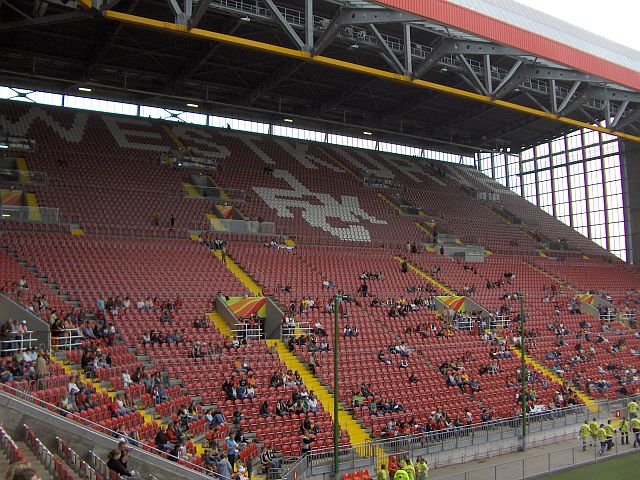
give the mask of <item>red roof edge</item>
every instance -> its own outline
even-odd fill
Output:
[[[575,69],[625,86],[640,91],[640,72],[625,67],[538,34],[510,24],[487,15],[449,2],[445,0],[373,0],[375,3],[412,13],[502,44],[507,45]]]

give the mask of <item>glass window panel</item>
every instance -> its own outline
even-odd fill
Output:
[[[542,157],[537,159],[537,168],[540,169],[548,168],[550,165],[549,157]]]
[[[616,142],[612,142],[604,143],[602,146],[602,153],[603,155],[607,155],[613,153],[618,153],[619,149],[617,140]]]
[[[574,197],[572,204],[572,209],[574,214],[580,214],[586,212],[586,201],[581,199],[582,200],[576,200]],[[586,215],[585,218],[586,220]]]
[[[622,194],[616,194],[608,197],[607,202],[608,200],[608,207],[611,208],[622,208],[623,206],[623,198]]]
[[[586,162],[586,171],[589,172],[597,172],[601,170],[601,161],[602,160],[599,159],[595,160],[591,160]]]
[[[580,130],[572,133],[567,136],[567,141],[568,149],[572,150],[578,148],[582,147],[582,143]]]
[[[556,212],[558,216],[568,216],[570,212],[569,205],[568,203],[562,203],[556,205]]]
[[[569,172],[571,176],[575,175],[580,174],[584,172],[584,165],[581,163],[577,163],[575,164],[571,164],[569,167]]]
[[[619,160],[619,155],[612,155],[604,158],[604,165],[605,169],[619,167],[620,163]]]
[[[602,229],[603,233],[604,231],[605,216],[603,211],[595,212],[591,211],[589,215],[590,221],[593,229],[596,226],[601,226],[603,230]],[[592,229],[592,233],[593,235],[593,231]]]
[[[588,158],[600,157],[601,153],[600,148],[597,144],[596,146],[589,147],[585,149],[585,157]]]
[[[566,162],[566,158],[567,158],[565,153],[560,153],[562,154],[554,155],[552,161],[552,162],[554,166],[560,165],[564,165]]]
[[[609,182],[605,184],[606,192],[607,195],[613,195],[621,193],[621,186],[622,186],[620,181],[617,181],[613,182]]]
[[[551,181],[547,181],[549,180],[541,182],[538,184],[538,188],[540,193],[547,193],[551,192]]]
[[[564,152],[565,150],[565,144],[564,137],[560,137],[560,138],[553,140],[552,143],[551,148],[553,153]]]
[[[615,181],[620,180],[621,176],[620,169],[619,167],[615,167],[611,168],[606,168],[605,171],[605,178],[607,182]]]
[[[537,146],[536,147],[536,155],[539,157],[547,156],[549,153],[549,144],[547,143],[543,143]]]
[[[597,144],[599,141],[599,133],[595,131],[591,130],[586,130],[585,129],[583,139],[584,137],[584,145],[590,145]]]
[[[592,185],[588,187],[588,192],[590,199],[600,198],[600,200],[603,196],[603,188],[602,184],[595,184],[597,185]]]

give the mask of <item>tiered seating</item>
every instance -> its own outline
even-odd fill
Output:
[[[71,306],[56,294],[48,285],[40,283],[35,276],[29,269],[22,266],[12,257],[6,253],[0,252],[0,283],[2,286],[2,293],[11,297],[26,308],[31,308],[35,314],[39,315],[47,324],[52,310],[62,311],[69,310]],[[36,297],[41,295],[45,298],[49,305],[49,309],[40,309]],[[22,277],[27,283],[28,289],[20,289],[18,283]]]
[[[267,353],[267,345],[261,341],[237,349],[224,350],[221,354],[206,358],[189,358],[189,352],[184,350],[175,350],[172,357],[155,357],[159,366],[168,371],[170,375],[181,378],[192,396],[201,396],[204,404],[215,404],[229,420],[237,408],[245,417],[239,424],[246,431],[255,432],[260,441],[268,440],[286,455],[299,455],[301,446],[299,432],[301,421],[305,418],[305,414],[300,415],[264,417],[260,415],[260,407],[263,402],[268,402],[270,411],[274,412],[277,401],[290,399],[294,391],[301,390],[305,386],[292,386],[270,387],[269,380],[274,373],[286,370],[285,366],[278,358]],[[233,376],[239,379],[239,374],[233,374],[234,370],[233,364],[236,359],[244,359],[248,361],[256,382],[254,399],[229,400],[221,387],[224,382]],[[320,407],[319,412],[306,414],[314,419],[321,431],[317,444],[318,448],[331,446],[332,424],[330,415]],[[347,431],[342,431],[340,441],[343,446],[349,443]]]
[[[566,259],[562,261],[540,258],[531,260],[538,266],[548,272],[568,282],[578,289],[585,292],[589,291],[604,292],[609,294],[615,303],[622,306],[625,298],[628,296],[628,292],[636,292],[640,286],[640,273],[637,268],[631,267],[619,261],[609,263],[599,260],[579,259]]]
[[[122,389],[121,372],[139,365],[126,348],[134,347],[186,388],[168,389],[169,401],[156,406],[158,414],[168,417],[193,397],[200,396],[206,405],[216,405],[229,419],[237,408],[246,415],[241,425],[290,455],[300,454],[299,424],[303,417],[262,417],[258,409],[265,400],[269,407],[304,386],[269,388],[269,374],[286,368],[261,341],[236,349],[212,326],[197,329],[193,322],[212,310],[215,292],[242,296],[249,291],[203,246],[187,240],[186,228],[200,228],[212,206],[212,200],[183,198],[182,185],[196,170],[174,169],[159,164],[159,152],[175,147],[167,127],[197,156],[215,159],[221,168],[209,174],[221,189],[244,189],[247,201],[236,205],[248,218],[275,222],[277,234],[290,235],[298,244],[293,251],[266,246],[250,237],[224,232],[230,255],[277,300],[299,312],[299,300],[313,299],[317,307],[296,315],[313,325],[317,320],[328,333],[329,352],[315,352],[317,375],[325,384],[332,385],[333,316],[323,309],[337,291],[354,295],[359,302],[346,303],[337,327],[356,326],[360,335],[340,340],[340,399],[350,406],[352,392],[369,383],[375,401],[398,397],[405,410],[374,415],[367,401],[353,411],[377,436],[390,419],[426,424],[439,406],[453,418],[469,413],[476,422],[483,408],[492,408],[497,417],[514,414],[516,387],[510,387],[519,364],[515,357],[497,359],[501,373],[480,376],[478,371],[490,362],[490,345],[471,332],[424,337],[416,331],[417,324],[441,326],[441,319],[424,307],[390,319],[387,308],[370,306],[371,299],[427,298],[430,292],[409,292],[409,287],[424,286],[428,281],[412,272],[402,273],[395,255],[403,254],[428,274],[435,265],[441,269],[438,279],[456,292],[473,286],[470,297],[489,309],[510,307],[514,317],[520,303],[503,295],[517,291],[526,293],[527,329],[538,334],[528,345],[529,354],[554,370],[558,363],[545,355],[557,347],[564,356],[561,362],[564,378],[587,389],[587,380],[610,380],[615,386],[593,394],[608,396],[615,390],[619,369],[599,369],[610,364],[637,365],[631,350],[639,347],[628,331],[608,334],[611,343],[624,337],[628,348],[615,351],[605,342],[589,342],[594,351],[587,360],[573,361],[581,322],[593,320],[582,314],[569,314],[566,307],[575,293],[524,262],[533,263],[585,290],[606,288],[619,301],[621,292],[638,287],[637,269],[620,269],[620,265],[576,259],[560,264],[532,257],[539,246],[524,229],[510,224],[491,211],[492,204],[469,199],[466,189],[500,192],[504,206],[513,213],[540,222],[540,232],[551,238],[566,237],[570,246],[588,252],[604,253],[579,235],[494,183],[458,166],[369,152],[141,119],[8,103],[1,104],[0,130],[35,139],[41,147],[28,158],[29,168],[47,172],[49,184],[29,186],[42,205],[61,209],[63,219],[81,223],[88,236],[75,238],[45,226],[18,232],[6,221],[0,242],[87,311],[95,311],[97,298],[130,298],[131,306],[106,319],[117,326],[125,346],[112,347],[112,366],[99,370],[96,377]],[[358,181],[364,173],[402,184],[401,194],[437,222],[439,228],[469,243],[483,243],[495,253],[472,270],[436,254],[407,254],[404,244],[425,240],[425,234],[413,225],[414,218],[399,216],[386,199],[394,190],[375,190]],[[157,424],[143,424],[139,413],[111,419],[108,397],[96,394],[97,406],[80,414],[82,419],[113,428],[137,429],[142,439],[153,438]],[[235,360],[246,356],[257,379],[254,399],[228,400],[220,385],[233,374]],[[52,308],[68,311],[72,307],[9,256],[0,252],[0,281],[16,282],[22,275],[47,296]],[[483,388],[473,395],[448,386],[438,367],[446,360],[459,360]],[[54,375],[39,382],[20,381],[14,384],[56,404],[69,378],[53,367]],[[404,341],[412,348],[408,369],[400,369],[395,355],[391,366],[378,361],[378,352]],[[179,297],[183,305],[162,318],[163,308],[137,309],[136,301],[151,298],[165,304]],[[316,446],[330,446],[331,418],[321,407],[314,416],[322,431]],[[380,273],[384,279],[367,281],[369,297],[362,299],[357,294],[363,272]],[[138,384],[126,388],[131,397],[150,407],[154,401]],[[562,322],[572,332],[559,347],[549,325]],[[179,341],[142,343],[142,337],[153,330],[163,336],[179,334]],[[210,354],[204,358],[192,358],[196,342],[206,343]],[[503,279],[506,271],[515,275],[510,284],[488,289],[485,284]],[[550,402],[554,389],[538,389],[540,404]],[[294,347],[301,360],[310,360],[307,347]],[[554,291],[551,302],[544,302],[543,284]],[[200,434],[207,428],[198,420],[189,429]],[[401,400],[397,392],[421,392]],[[176,217],[175,231],[168,228],[170,216]],[[336,289],[322,287],[325,279],[335,283]],[[342,432],[340,444],[349,443],[348,433]],[[70,351],[68,360],[78,362],[78,354]],[[503,334],[511,339],[517,334],[508,329]],[[159,226],[154,222],[154,212],[160,213]],[[592,273],[606,268],[606,275]]]

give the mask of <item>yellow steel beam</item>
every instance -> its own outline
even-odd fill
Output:
[[[87,9],[87,10],[92,8],[92,1],[90,0],[77,0],[77,2],[82,8]]]
[[[319,55],[314,56],[310,53],[257,41],[196,28],[190,29],[184,26],[130,14],[108,10],[103,14],[107,19],[123,22],[147,28],[157,29],[190,36],[206,40],[213,41],[288,57],[358,73],[399,82],[472,100],[485,103],[577,127],[597,131],[635,142],[640,142],[640,136],[633,135],[569,118],[551,113],[457,88],[420,79],[414,79],[408,76]],[[89,0],[81,0],[89,4]]]

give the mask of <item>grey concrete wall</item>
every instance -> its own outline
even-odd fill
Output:
[[[21,401],[4,392],[0,391],[0,419],[6,431],[14,438],[20,440],[24,438],[24,430],[23,425],[28,425],[36,434],[39,439],[54,453],[55,449],[57,435],[69,443],[70,447],[83,458],[87,458],[88,451],[92,451],[102,458],[106,460],[108,452],[118,444],[114,438],[82,426],[48,410],[37,407],[33,404]],[[152,474],[159,480],[173,480],[177,478],[193,480],[202,480],[208,478],[149,452],[133,447],[129,466],[142,474]]]
[[[26,320],[28,329],[33,332],[32,337],[36,339],[38,347],[48,351],[50,348],[50,328],[40,318],[11,299],[3,294],[0,294],[0,325],[10,318],[20,321]]]
[[[266,310],[265,329],[266,339],[281,339],[281,324],[284,313],[270,297],[267,297]]]
[[[230,329],[233,329],[235,325],[236,319],[235,315],[233,313],[227,305],[224,300],[224,298],[218,297],[216,303],[216,310],[221,316],[225,322],[226,322]]]
[[[640,265],[640,144],[633,142],[620,140],[620,154],[622,173],[625,217],[627,228],[627,241],[628,261],[636,265]]]

